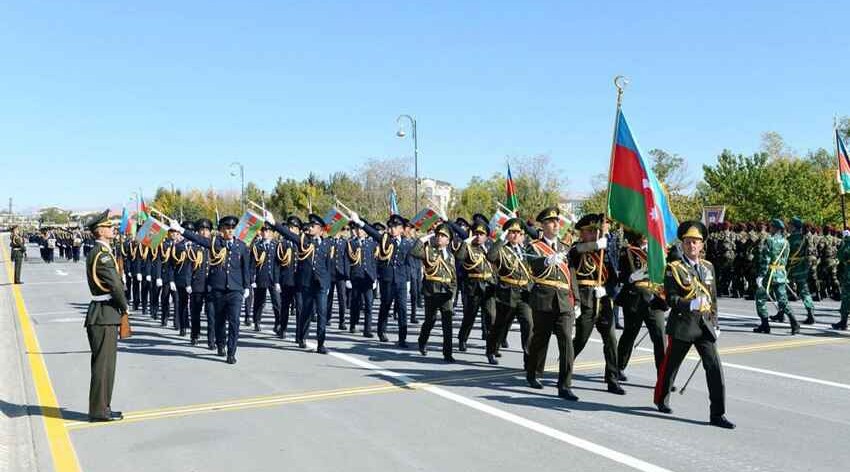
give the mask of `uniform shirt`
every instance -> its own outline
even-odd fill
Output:
[[[212,290],[223,291],[242,291],[250,286],[251,260],[246,244],[237,238],[226,240],[217,236],[210,239],[204,238],[192,231],[184,230],[184,237],[203,247],[210,250],[210,265],[207,284]]]
[[[393,238],[387,233],[382,234],[367,224],[363,226],[363,229],[370,237],[379,242],[377,250],[377,258],[384,263],[378,265],[378,275],[382,282],[388,282],[396,285],[405,284],[410,280],[411,269],[409,260],[410,252],[414,246],[414,241],[400,236]]]
[[[273,287],[275,283],[278,283],[279,275],[279,265],[277,261],[277,243],[272,240],[259,239],[255,241],[251,250],[252,262],[251,267],[253,280],[258,288],[266,288]]]
[[[375,253],[377,246],[376,242],[370,238],[352,238],[347,242],[345,254],[349,264],[349,275],[352,281],[366,281],[370,284],[377,279],[377,269],[375,257]]]

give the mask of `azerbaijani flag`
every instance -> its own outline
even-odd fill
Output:
[[[150,215],[149,210],[143,198],[144,197],[140,197],[140,209],[138,215],[138,219],[141,223],[141,221],[145,221],[149,216]]]
[[[428,231],[440,218],[436,211],[430,208],[424,208],[413,218],[412,223],[418,230],[424,231]]]
[[[328,212],[324,218],[326,224],[324,228],[328,237],[333,237],[346,227],[349,221],[341,212],[334,207],[332,207]]]
[[[399,214],[397,194],[395,188],[393,187],[389,195],[389,211],[390,215]]]
[[[119,234],[125,235],[129,233],[129,223],[130,225],[129,214],[125,205],[122,210],[121,220],[119,226]]]
[[[516,212],[518,205],[518,200],[516,194],[516,189],[513,181],[509,164],[507,166],[506,193],[506,198],[505,207],[511,211]]]
[[[631,229],[646,235],[648,243],[647,251],[649,275],[651,282],[663,283],[667,243],[676,240],[678,223],[670,208],[667,196],[651,168],[641,155],[628,126],[622,111],[618,110],[617,125],[611,167],[608,195],[608,214],[614,219]]]
[[[265,224],[265,219],[247,209],[246,211],[238,223],[234,231],[235,236],[239,239],[243,241],[246,245],[250,246],[253,240],[256,236],[260,228]]]
[[[850,190],[850,158],[847,153],[843,140],[842,140],[838,130],[835,131],[836,145],[836,154],[838,162],[838,178],[840,193],[844,194]]]
[[[149,216],[142,227],[138,231],[135,237],[135,241],[140,244],[151,247],[158,247],[161,243],[167,233],[167,227],[160,222],[155,218]]]
[[[489,222],[490,232],[489,237],[494,240],[500,238],[503,232],[502,227],[511,217],[507,214],[499,209],[498,208]]]

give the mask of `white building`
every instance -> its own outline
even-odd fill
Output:
[[[427,205],[436,205],[438,210],[444,214],[448,213],[448,208],[451,202],[453,186],[448,182],[427,178],[420,179],[419,186],[420,197],[425,201]]]

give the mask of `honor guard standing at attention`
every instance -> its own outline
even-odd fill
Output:
[[[191,266],[191,282],[186,288],[186,292],[190,294],[190,322],[191,328],[190,337],[194,344],[199,339],[201,330],[201,322],[200,313],[203,308],[207,323],[207,348],[211,350],[216,347],[216,328],[215,317],[210,295],[207,288],[207,281],[210,265],[210,253],[208,248],[198,245],[187,239],[186,254]],[[209,240],[212,228],[212,223],[209,219],[201,218],[194,225],[200,237]]]
[[[624,328],[618,343],[617,357],[620,381],[627,381],[626,377],[623,373],[627,366],[633,350],[635,340],[641,328],[645,323],[653,348],[656,369],[660,368],[665,352],[664,323],[665,313],[668,308],[662,296],[664,285],[652,283],[649,279],[646,248],[647,240],[642,234],[629,230],[624,230],[627,245],[620,251],[619,276],[622,286],[615,301],[624,311]]]
[[[791,326],[791,336],[799,332],[799,324],[794,316],[788,303],[786,286],[787,282],[786,267],[789,255],[790,247],[784,236],[785,225],[780,219],[772,219],[771,224],[771,235],[764,243],[759,253],[755,284],[755,300],[757,313],[761,320],[761,324],[752,331],[759,333],[770,333],[770,327],[768,318],[767,303],[770,298],[778,304],[778,313],[783,313],[788,316]]]
[[[581,313],[577,320],[573,345],[575,358],[584,349],[594,326],[603,340],[603,352],[605,360],[605,370],[604,375],[608,391],[622,396],[625,392],[619,384],[619,370],[617,362],[617,343],[613,315],[612,288],[617,282],[615,270],[609,260],[619,255],[607,253],[608,241],[604,234],[608,233],[608,225],[602,214],[587,214],[575,224],[580,233],[580,240],[569,251],[569,264],[578,281],[578,290]]]
[[[277,243],[272,238],[272,231],[264,226],[260,230],[258,236],[255,240],[252,249],[252,268],[253,280],[252,284],[253,292],[253,323],[255,332],[260,331],[263,310],[266,300],[267,293],[271,299],[274,316],[274,330],[276,334],[280,321],[280,295],[276,288],[279,278],[279,265],[277,259]]]
[[[381,234],[378,230],[362,221],[356,213],[352,212],[349,218],[353,221],[378,243],[376,258],[381,261],[379,273],[381,287],[380,293],[381,299],[378,321],[378,336],[381,342],[387,342],[386,330],[390,309],[394,306],[398,314],[398,347],[407,349],[407,314],[406,309],[407,291],[410,275],[409,254],[414,245],[413,241],[403,237],[404,219],[398,215],[391,215],[387,222],[387,233]]]
[[[328,238],[322,238],[326,222],[319,216],[311,213],[308,217],[309,225],[307,234],[293,232],[287,226],[276,224],[271,214],[266,212],[265,216],[267,223],[285,238],[296,244],[297,248],[298,269],[302,298],[302,312],[297,322],[296,340],[301,348],[306,348],[306,338],[309,332],[311,317],[317,315],[317,353],[327,354],[325,343],[327,320],[327,296],[331,280],[331,261],[334,255],[335,248],[333,242]]]
[[[87,280],[92,299],[87,310],[85,325],[91,353],[91,378],[89,396],[89,417],[91,422],[105,422],[123,419],[121,412],[111,410],[111,403],[115,374],[119,329],[123,316],[127,316],[128,305],[124,293],[124,289],[110,245],[114,235],[112,224],[108,219],[108,209],[90,221],[87,228],[93,232],[97,240],[97,244],[86,259]]]
[[[506,336],[515,318],[519,320],[524,364],[527,360],[532,329],[532,313],[529,303],[532,280],[531,269],[525,257],[525,225],[520,218],[511,218],[502,225],[504,239],[496,241],[487,252],[487,259],[492,265],[498,276],[498,284],[494,293],[496,317],[487,339],[486,354],[489,364],[498,365],[497,357],[501,356],[499,352],[500,343]]]
[[[716,344],[719,334],[717,313],[716,284],[714,269],[711,263],[700,258],[707,232],[706,227],[699,221],[687,221],[680,224],[677,232],[682,244],[683,258],[667,264],[664,283],[668,303],[671,309],[667,322],[666,332],[670,338],[665,357],[659,372],[655,389],[654,402],[661,413],[672,413],[669,402],[672,383],[682,362],[692,346],[696,348],[705,371],[710,400],[710,424],[723,428],[732,429],[736,426],[725,418],[725,389],[722,368]]]
[[[301,311],[302,299],[296,271],[297,267],[297,244],[284,238],[278,241],[276,258],[279,265],[278,271],[279,281],[276,287],[279,291],[281,299],[280,318],[280,323],[277,334],[280,339],[285,339],[289,321],[290,311],[295,313],[296,325]],[[287,218],[286,223],[290,230],[296,234],[300,234],[302,222],[297,216],[292,215]]]
[[[432,329],[435,323],[438,310],[441,317],[441,327],[443,339],[442,352],[444,360],[449,363],[455,362],[452,353],[452,336],[453,300],[457,286],[457,279],[454,256],[449,247],[453,233],[448,224],[443,223],[437,226],[434,232],[419,238],[410,252],[411,256],[422,260],[424,273],[423,292],[425,307],[425,318],[423,322],[418,340],[419,351],[423,356],[427,354],[427,343]]]
[[[814,324],[815,320],[813,314],[814,307],[808,284],[811,269],[809,259],[810,253],[817,249],[809,247],[809,238],[803,232],[803,222],[799,217],[791,218],[792,233],[788,236],[789,252],[787,271],[788,277],[793,281],[798,295],[802,301],[807,313],[807,317],[802,324]],[[780,312],[770,319],[779,322],[784,322],[784,314]]]
[[[489,227],[486,221],[474,217],[471,229],[472,235],[463,242],[455,253],[458,262],[466,274],[465,285],[465,296],[463,310],[463,318],[458,337],[458,351],[466,352],[466,344],[478,313],[482,312],[482,338],[486,340],[495,318],[495,296],[494,272],[491,264],[487,259],[487,254],[489,250]]]
[[[350,282],[352,286],[351,296],[349,332],[354,333],[359,322],[361,310],[364,314],[364,323],[363,336],[369,338],[373,337],[372,330],[372,320],[373,288],[377,280],[377,270],[375,258],[375,253],[377,245],[375,241],[367,236],[366,232],[355,223],[351,221],[352,238],[347,243],[346,252],[349,262],[349,268]]]
[[[21,277],[21,272],[24,256],[26,252],[26,244],[24,238],[19,233],[18,227],[14,225],[11,229],[10,247],[11,249],[11,257],[14,264],[14,284],[22,284]]]
[[[176,290],[176,300],[175,318],[180,331],[179,336],[185,336],[187,331],[190,327],[190,321],[189,308],[192,289],[191,285],[193,270],[192,263],[189,257],[189,253],[193,248],[193,243],[178,234],[176,236],[178,242],[173,245],[172,252],[171,263],[173,267],[173,283]],[[193,222],[189,221],[185,221],[180,225],[187,229],[195,231],[195,226]],[[198,336],[190,332],[190,341],[191,345],[196,345]]]
[[[216,327],[216,339],[219,357],[224,355],[224,343],[226,338],[227,346],[227,364],[236,364],[236,353],[239,333],[240,309],[249,292],[250,280],[250,254],[244,242],[234,237],[234,229],[238,222],[236,216],[224,216],[218,223],[220,236],[215,236],[210,240],[190,230],[184,230],[176,221],[171,220],[170,227],[198,245],[210,250],[210,270],[208,276],[208,284],[210,288]],[[227,323],[227,337],[225,338],[225,323]]]
[[[562,398],[576,402],[578,398],[571,390],[571,378],[574,356],[570,336],[573,327],[574,317],[578,312],[576,292],[576,276],[566,262],[568,249],[557,237],[560,220],[558,207],[550,207],[543,210],[537,217],[543,228],[541,236],[528,245],[526,256],[530,265],[534,284],[529,301],[533,314],[533,327],[527,362],[525,366],[527,381],[530,387],[537,389],[544,388],[536,377],[543,375],[547,350],[552,333],[556,336],[559,353],[558,395]]]

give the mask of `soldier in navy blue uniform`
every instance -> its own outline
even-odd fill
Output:
[[[262,312],[266,299],[267,292],[271,299],[275,320],[275,333],[280,323],[280,295],[278,290],[279,284],[279,265],[276,259],[278,243],[272,239],[272,234],[268,228],[262,227],[252,247],[253,301],[253,315],[254,331],[260,331]]]
[[[423,281],[422,264],[422,260],[416,257],[410,257],[409,263],[410,267],[410,288],[409,292],[410,306],[410,324],[417,324],[417,308],[423,306],[422,289]],[[418,237],[415,226],[408,220],[405,221],[405,234],[407,238],[415,241]]]
[[[325,222],[320,216],[313,214],[308,215],[309,227],[307,233],[295,233],[286,226],[275,223],[271,214],[266,213],[267,222],[279,233],[284,237],[297,245],[298,273],[303,301],[302,312],[297,324],[296,340],[301,348],[305,348],[312,315],[317,315],[317,353],[326,354],[328,350],[324,347],[327,321],[327,297],[331,280],[331,263],[335,249],[333,242],[327,238],[322,238]]]
[[[377,245],[376,241],[370,238],[364,230],[351,222],[352,237],[346,244],[346,256],[350,268],[349,272],[351,287],[351,307],[349,332],[354,333],[360,320],[361,308],[364,313],[364,325],[363,336],[369,338],[373,337],[372,330],[372,319],[373,289],[378,278],[375,257]]]
[[[342,330],[347,329],[345,322],[346,296],[346,288],[352,285],[349,280],[349,264],[346,255],[346,248],[348,240],[347,230],[341,232],[337,236],[331,239],[335,247],[331,271],[331,284],[329,290],[327,304],[327,321],[329,325],[332,317],[332,304],[335,291],[336,295],[339,315],[338,329]]]
[[[466,284],[467,274],[460,261],[455,260],[458,286],[453,303],[453,307],[457,308],[458,300],[462,301],[465,306],[466,304]],[[466,219],[459,217],[454,221],[453,228],[460,228],[467,234],[471,224]],[[459,250],[466,236],[462,238],[454,235],[449,245],[453,253]]]
[[[171,301],[176,294],[176,285],[173,279],[173,267],[171,256],[174,244],[174,240],[176,232],[168,231],[168,237],[164,239],[159,249],[158,256],[158,264],[154,263],[152,276],[155,280],[155,290],[159,296],[159,303],[161,326],[165,326],[167,321],[171,316]],[[175,330],[180,328],[177,318],[175,315],[172,326]]]
[[[234,229],[238,222],[235,216],[225,216],[219,222],[219,236],[208,239],[192,231],[185,230],[175,221],[171,220],[171,228],[180,233],[193,242],[210,250],[210,270],[208,276],[208,284],[210,288],[213,307],[216,318],[216,341],[218,348],[218,355],[224,355],[224,344],[225,338],[224,328],[226,320],[228,326],[227,347],[227,364],[236,364],[236,352],[239,333],[240,309],[249,292],[250,283],[250,256],[247,246],[240,240],[234,237]]]
[[[201,328],[200,310],[204,310],[207,323],[207,348],[211,350],[216,347],[216,326],[214,312],[207,288],[207,281],[210,265],[210,254],[209,249],[187,240],[185,248],[191,269],[191,283],[186,287],[186,291],[190,296],[191,300],[190,307],[190,322],[191,328],[190,337],[194,344],[200,336]],[[208,219],[203,218],[194,223],[199,235],[205,239],[209,239],[213,223]]]
[[[378,242],[377,258],[384,263],[379,265],[381,301],[378,320],[378,336],[381,342],[389,341],[386,335],[386,327],[391,308],[393,304],[398,313],[398,346],[406,349],[407,323],[406,301],[409,281],[410,277],[409,254],[414,245],[415,241],[403,237],[404,219],[398,215],[391,215],[387,222],[387,232],[382,235],[378,230],[362,221],[356,213],[352,213],[349,217],[371,237]]]
[[[186,332],[189,327],[189,305],[191,293],[192,265],[188,252],[192,249],[193,243],[176,234],[176,238],[172,250],[171,264],[173,268],[173,283],[176,290],[176,303],[175,318],[180,331],[180,336],[185,336]],[[186,229],[195,230],[194,222],[184,221],[181,225]],[[191,345],[196,345],[198,336],[194,335],[190,335],[190,341]]]
[[[281,301],[279,325],[277,333],[279,338],[285,339],[291,310],[295,313],[296,325],[302,306],[300,288],[297,277],[297,244],[287,239],[282,239],[278,242],[276,258],[278,265],[278,283],[276,287],[280,294]],[[300,235],[302,222],[297,216],[291,215],[286,221],[290,231]]]
[[[152,300],[156,300],[156,305],[158,308],[158,299],[154,294],[152,297],[153,280],[151,276],[152,268],[154,261],[152,257],[152,249],[148,246],[139,244],[139,272],[136,279],[140,282],[140,287],[142,310],[143,315],[149,313],[149,306]],[[151,306],[150,311],[152,319],[157,319],[157,314]]]

